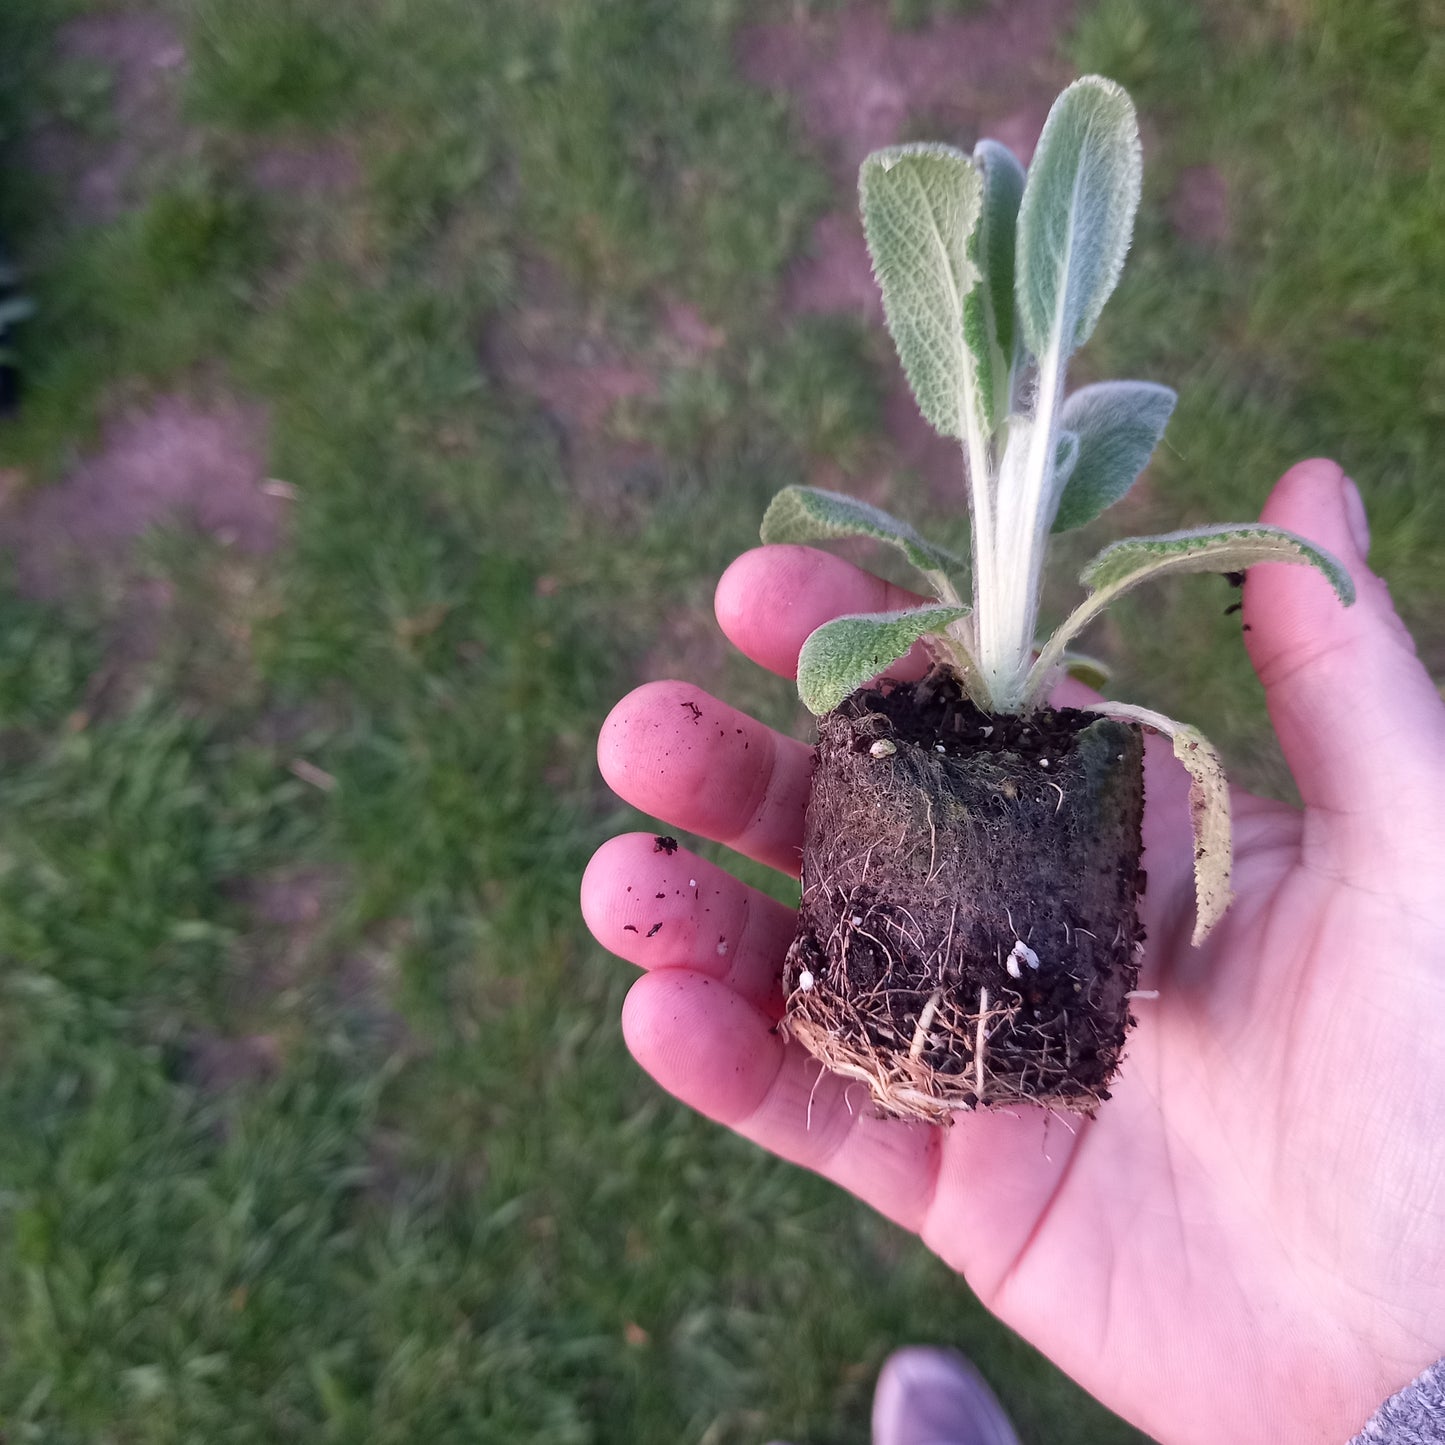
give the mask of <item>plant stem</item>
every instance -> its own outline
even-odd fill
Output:
[[[1004,461],[994,575],[998,586],[998,613],[987,641],[980,637],[980,663],[999,709],[1009,711],[1023,707],[1036,625],[1042,573],[1053,516],[1054,439],[1065,369],[1062,346],[1055,344],[1041,365],[1034,411],[1025,437],[1011,431]],[[1019,442],[1023,442],[1023,457],[1019,458]]]
[[[996,549],[998,521],[996,506],[998,494],[989,442],[983,432],[975,409],[966,395],[961,399],[960,413],[963,418],[967,459],[966,468],[972,515],[973,609],[974,635],[977,640],[978,683],[988,692],[985,707],[991,706],[994,698],[993,685],[983,661],[984,638],[995,625],[999,597]]]

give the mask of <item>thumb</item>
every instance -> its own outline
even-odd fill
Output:
[[[1358,600],[1348,609],[1339,603],[1327,581],[1311,567],[1271,564],[1251,569],[1244,591],[1246,637],[1253,664],[1265,688],[1269,713],[1306,807],[1327,815],[1345,843],[1375,848],[1418,835],[1411,823],[1433,833],[1445,802],[1445,703],[1418,659],[1412,639],[1394,609],[1385,583],[1367,567],[1368,526],[1359,492],[1334,461],[1309,460],[1292,467],[1278,483],[1263,510],[1262,520],[1295,532],[1336,554],[1354,579]]]

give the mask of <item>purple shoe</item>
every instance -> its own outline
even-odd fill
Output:
[[[996,1397],[974,1367],[958,1353],[938,1348],[908,1347],[891,1354],[881,1370],[874,1397],[872,1416],[873,1445],[1021,1445]]]

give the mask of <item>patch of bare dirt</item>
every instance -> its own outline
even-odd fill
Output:
[[[282,1052],[279,1040],[272,1034],[259,1034],[231,1037],[204,1032],[192,1035],[186,1043],[183,1072],[188,1081],[203,1093],[213,1097],[226,1094],[240,1087],[269,1080],[279,1073],[282,1063]]]
[[[569,482],[578,500],[612,522],[623,522],[632,509],[656,490],[660,461],[652,448],[625,437],[613,422],[625,403],[649,400],[659,395],[658,360],[627,350],[609,335],[599,315],[587,309],[552,268],[533,262],[523,269],[520,304],[493,320],[482,337],[478,353],[484,369],[503,384],[536,401],[553,424]],[[692,308],[674,308],[660,329],[674,350],[696,357],[715,345],[711,329]]]
[[[187,71],[187,54],[179,31],[172,19],[157,11],[131,11],[77,17],[60,28],[57,44],[60,65],[100,68],[109,76],[108,116],[86,125],[56,117],[44,122],[30,138],[29,161],[43,175],[53,178],[62,188],[77,219],[93,223],[114,219],[133,203],[142,174],[152,164],[163,159],[169,164],[200,152],[201,138],[183,121],[181,99]]]
[[[871,324],[881,323],[883,315],[879,290],[873,278],[861,224],[851,209],[828,211],[815,222],[807,253],[789,266],[782,283],[782,306],[791,315],[842,312],[858,315]]]
[[[744,29],[737,48],[740,68],[751,82],[793,96],[803,125],[819,147],[841,191],[839,207],[817,220],[808,253],[792,266],[784,282],[783,305],[795,313],[851,312],[874,322],[882,317],[855,203],[856,170],[869,152],[923,131],[968,147],[985,134],[1007,144],[1027,163],[1055,94],[1067,76],[1055,55],[1057,42],[1072,15],[1072,0],[1001,0],[979,15],[937,18],[918,30],[895,31],[879,3],[855,4],[845,10]]]
[[[648,652],[640,674],[647,678],[705,679],[722,677],[731,660],[732,651],[714,618],[711,606],[704,600],[696,606],[679,606],[668,614],[654,643]]]
[[[400,941],[396,935],[406,926],[398,924],[394,929],[383,929],[376,940],[335,960],[330,970],[328,981],[332,997],[364,1030],[390,1053],[421,1054],[425,1048],[408,1026],[395,1001],[400,980],[397,957]]]
[[[188,692],[197,701],[232,702],[257,680],[250,653],[252,628],[279,605],[263,560],[284,538],[289,492],[266,477],[267,419],[264,407],[223,395],[200,400],[169,394],[119,413],[103,430],[98,446],[56,483],[32,488],[18,475],[0,492],[0,548],[23,595],[52,601],[75,600],[102,617],[104,656],[86,692],[85,715],[110,714],[135,694],[149,667],[165,650],[184,661]],[[206,540],[208,550],[191,548],[159,577],[140,544],[160,528],[180,528]]]
[[[258,924],[293,930],[293,942],[308,944],[314,940],[318,928],[339,903],[346,890],[346,877],[337,869],[317,864],[282,869],[247,880],[233,889],[233,896],[245,904]]]
[[[937,17],[918,29],[902,31],[891,28],[886,6],[871,0],[839,10],[745,29],[739,38],[738,59],[744,74],[754,83],[794,95],[804,127],[821,146],[838,179],[850,187],[859,165],[871,150],[902,139],[911,122],[925,116],[940,131],[970,141],[1008,121],[1015,142],[1031,149],[1032,102],[1052,100],[1062,73],[1055,55],[1057,41],[1072,14],[1072,0],[996,0],[984,13]]]
[[[264,554],[279,545],[288,501],[267,488],[267,417],[263,407],[225,396],[202,403],[180,395],[166,395],[118,416],[104,429],[100,446],[59,482],[0,500],[0,547],[13,555],[18,586],[29,595],[52,599],[94,587],[98,574],[124,572],[139,539],[159,525],[189,526],[245,553]]]
[[[333,197],[355,190],[361,182],[361,168],[353,147],[343,140],[332,139],[302,143],[294,141],[267,145],[256,152],[248,166],[251,182],[261,191],[273,194],[308,197]]]
[[[657,394],[656,375],[609,336],[599,314],[588,310],[553,268],[533,261],[523,267],[520,303],[496,319],[482,339],[481,354],[485,366],[507,384],[539,402],[568,432],[596,432],[621,402]]]
[[[185,120],[182,99],[190,65],[182,33],[169,15],[143,10],[79,16],[59,28],[55,56],[60,69],[91,70],[105,78],[104,92],[83,116],[49,116],[31,134],[26,153],[30,166],[56,183],[72,218],[87,224],[110,222],[142,202],[152,184],[205,152],[205,133]],[[263,193],[326,199],[357,190],[362,171],[353,145],[335,138],[258,143],[238,162],[254,186]]]
[[[243,1013],[257,1001],[314,989],[392,1052],[418,1049],[394,1000],[398,981],[396,960],[405,944],[406,924],[379,924],[359,945],[338,949],[334,931],[345,906],[352,882],[341,868],[321,865],[299,865],[236,881],[228,892],[248,917],[238,946],[237,1009]]]
[[[661,318],[664,336],[683,357],[696,359],[714,353],[726,345],[727,336],[722,329],[709,323],[692,304],[674,298],[668,298],[663,301]]]
[[[300,987],[313,970],[315,957],[325,952],[325,935],[347,892],[347,878],[340,869],[311,865],[281,868],[270,873],[237,881],[229,890],[230,897],[242,907],[250,920],[241,940],[246,985],[269,996]]]
[[[1168,204],[1168,213],[1173,230],[1184,240],[1205,248],[1224,246],[1232,236],[1232,219],[1228,184],[1222,172],[1208,164],[1186,168],[1180,172]]]

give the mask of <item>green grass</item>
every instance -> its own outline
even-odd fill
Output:
[[[375,0],[346,10],[305,0],[173,4],[193,60],[184,107],[196,154],[115,225],[79,226],[31,179],[0,194],[0,217],[42,309],[21,336],[28,405],[0,434],[0,463],[46,486],[95,441],[100,418],[158,392],[233,388],[270,408],[270,472],[296,487],[287,546],[256,562],[176,533],[149,538],[142,557],[181,600],[154,659],[97,694],[114,594],[42,604],[0,588],[0,1288],[0,1427],[14,1441],[171,1440],[862,1441],[875,1368],[904,1341],[950,1340],[973,1353],[1016,1414],[1026,1441],[1101,1442],[1135,1438],[986,1316],[926,1252],[825,1186],[762,1157],[665,1100],[627,1061],[616,1022],[629,971],[589,943],[576,916],[576,880],[592,846],[633,819],[595,781],[595,726],[681,612],[705,612],[716,572],[753,539],[767,496],[821,458],[862,469],[874,456],[887,350],[850,321],[780,319],[775,285],[829,192],[785,104],[746,89],[732,70],[730,34],[762,10],[730,0],[527,1]],[[1193,7],[1180,0],[1106,0],[1082,10],[1071,54],[1133,86],[1150,126],[1149,184],[1136,253],[1088,365],[1177,384],[1184,399],[1146,509],[1161,526],[1251,513],[1293,455],[1335,450],[1361,482],[1375,518],[1376,555],[1414,621],[1437,615],[1441,533],[1427,462],[1441,451],[1439,177],[1423,160],[1441,125],[1411,6]],[[1250,777],[1280,782],[1242,650],[1222,590],[1199,582],[1121,620],[1121,690],[1201,723]],[[659,375],[658,391],[618,409],[615,443],[649,450],[627,489],[582,486],[546,409],[477,359],[544,292],[581,339],[602,334]],[[46,37],[82,0],[13,0],[0,10],[0,136],[18,137],[42,104],[105,131],[94,72],[49,61]],[[362,173],[357,193],[317,200],[255,192],[245,162],[260,146],[320,137],[351,147]],[[1228,178],[1236,229],[1222,254],[1174,237],[1164,207],[1179,170],[1207,162]],[[327,906],[308,931],[258,920],[247,881],[324,869]],[[194,1064],[206,1039],[269,1037],[280,1067],[217,1096]],[[785,726],[797,721],[787,688],[732,660],[715,686]],[[705,355],[669,352],[660,319],[668,301],[692,304],[724,340]],[[324,792],[292,775],[298,757],[336,779]],[[900,22],[969,4],[899,4]]]

